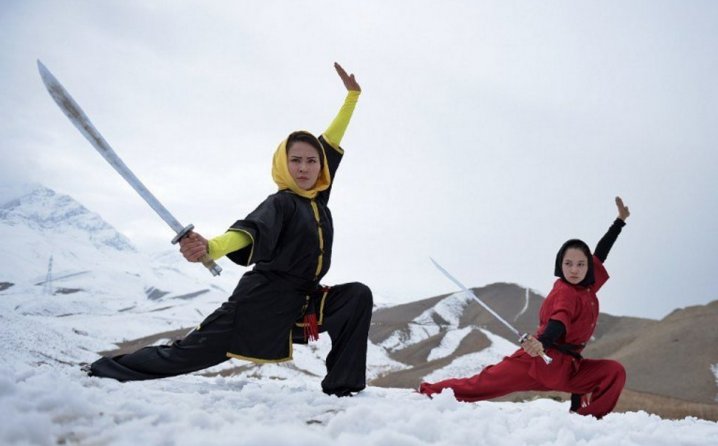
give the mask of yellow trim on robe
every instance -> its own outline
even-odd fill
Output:
[[[293,354],[292,329],[289,332],[289,356],[285,358],[275,359],[267,360],[269,359],[254,358],[240,355],[229,352],[225,353],[227,357],[232,358],[248,361],[259,364],[273,363],[277,363],[289,361],[293,359]]]
[[[322,326],[323,324],[324,310],[325,303],[328,295],[329,290],[323,292],[323,294],[321,299],[319,313],[319,317],[317,322],[318,326]],[[302,328],[309,325],[303,322],[297,322],[294,324],[298,327],[302,327]]]
[[[318,207],[315,201],[313,200],[310,202],[312,207],[315,219],[317,224],[319,243],[320,254],[319,254],[317,262],[317,268],[315,272],[315,278],[317,278],[321,272],[323,264],[324,242],[323,236],[323,232],[322,228],[320,224],[320,217]]]
[[[251,241],[251,245],[250,254],[247,261],[247,265],[251,264],[253,259],[254,244],[254,240],[251,234],[248,232],[242,229],[235,229],[231,228],[227,231],[230,232],[240,232],[247,235]]]
[[[320,305],[319,314],[320,312],[320,317],[318,321],[318,325],[323,325],[324,308],[326,300],[329,290],[327,289],[323,294]]]

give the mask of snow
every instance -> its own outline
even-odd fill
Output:
[[[0,294],[0,445],[108,444],[229,445],[422,445],[490,444],[495,445],[703,445],[718,444],[718,423],[693,418],[671,421],[644,412],[608,414],[602,421],[569,413],[567,404],[544,399],[521,403],[498,402],[460,403],[448,391],[429,399],[411,390],[370,387],[350,399],[323,395],[319,386],[324,373],[324,359],[331,346],[331,339],[323,333],[317,343],[295,347],[293,362],[255,366],[232,359],[205,372],[216,372],[243,365],[243,370],[227,377],[198,373],[160,380],[124,383],[84,375],[77,364],[96,360],[97,352],[114,348],[116,342],[174,329],[192,327],[224,300],[237,277],[227,269],[223,278],[216,282],[201,268],[178,261],[176,253],[152,256],[102,243],[77,231],[94,231],[82,222],[72,230],[56,231],[18,222],[13,226],[0,218],[1,256],[18,260],[0,264],[0,281],[14,283]],[[492,344],[480,354],[462,357],[424,379],[431,380],[471,375],[517,348],[510,342],[482,329]],[[417,318],[417,322],[428,324],[434,314],[458,330],[458,313],[465,304],[463,293],[447,297],[440,305]],[[368,344],[368,379],[406,366],[389,358],[385,346]],[[38,283],[45,278],[48,254],[42,244],[55,246],[56,285],[81,290],[70,294],[46,294]],[[438,358],[450,354],[469,331],[465,329],[446,336],[431,355]],[[147,299],[146,291],[153,287],[167,293],[158,299]],[[203,289],[209,290],[191,299],[178,298]],[[111,241],[115,235],[105,227],[98,225]],[[418,332],[403,341],[412,342],[422,335]],[[718,375],[718,363],[712,370]]]
[[[84,376],[75,368],[44,364],[0,376],[0,443],[5,444],[174,444],[179,445],[212,444],[274,445],[287,444],[312,445],[454,445],[458,444],[541,445],[609,444],[696,445],[715,444],[718,434],[716,423],[694,419],[669,421],[644,413],[610,414],[601,421],[568,413],[566,404],[544,399],[523,403],[458,403],[448,391],[430,400],[409,390],[370,388],[352,398],[329,397],[319,392],[319,378],[310,377],[278,379],[218,378],[186,376],[148,382],[124,383]]]
[[[484,329],[479,329],[490,339],[491,345],[479,352],[461,356],[453,361],[448,365],[431,373],[425,377],[425,381],[434,382],[450,378],[465,377],[469,377],[478,374],[485,367],[489,365],[495,364],[505,357],[514,352],[518,348],[515,344]]]
[[[438,359],[451,355],[458,347],[463,338],[472,331],[472,327],[464,327],[464,328],[452,330],[447,332],[442,339],[440,345],[431,350],[427,358],[427,361]]]
[[[525,313],[529,306],[530,300],[529,288],[525,288],[525,296],[524,305],[520,311],[514,316],[514,322],[516,322],[520,316],[521,316]]]
[[[459,319],[464,308],[471,299],[465,292],[459,292],[451,295],[438,302],[435,306],[425,311],[410,322],[408,334],[400,330],[396,331],[384,341],[380,344],[385,348],[391,351],[401,349],[420,342],[440,333],[442,329],[453,328],[458,328]],[[437,323],[436,317],[438,317],[442,324]]]
[[[0,295],[0,414],[0,444],[108,444],[119,445],[150,444],[190,445],[199,444],[292,445],[452,445],[461,444],[532,445],[569,445],[580,444],[613,445],[645,444],[660,445],[709,445],[718,442],[718,423],[691,418],[672,422],[643,412],[608,415],[601,421],[568,413],[568,404],[543,399],[522,403],[494,402],[458,403],[449,391],[429,399],[410,390],[371,387],[351,398],[328,397],[319,390],[324,368],[322,359],[330,347],[330,338],[322,333],[319,343],[295,347],[295,362],[257,367],[230,377],[211,377],[195,374],[153,381],[123,383],[84,375],[76,363],[96,359],[95,352],[112,346],[103,330],[120,325],[110,331],[132,337],[167,325],[150,313],[136,313],[126,320],[121,314],[96,316],[89,314],[56,318],[54,312],[25,314],[14,309],[24,300],[50,301],[53,297],[60,308],[62,297],[37,295]],[[467,357],[462,365],[453,363],[436,374],[460,376],[474,373],[516,347],[508,341],[485,331],[493,344],[484,357]],[[375,376],[390,362],[379,346],[370,345],[369,376]],[[243,364],[233,359],[216,368]],[[87,297],[88,308],[95,308]]]

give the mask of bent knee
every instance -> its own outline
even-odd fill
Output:
[[[621,386],[626,380],[626,371],[624,366],[620,363],[616,361],[610,360],[609,365],[610,363],[610,373],[616,382],[621,382]]]
[[[373,295],[370,288],[366,285],[362,283],[358,282],[353,282],[345,285],[359,305],[365,306],[371,308],[373,305]]]

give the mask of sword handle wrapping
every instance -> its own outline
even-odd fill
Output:
[[[214,262],[214,260],[206,254],[199,260],[210,272],[214,276],[219,276],[222,270],[222,268]],[[189,234],[194,228],[194,225],[190,224],[181,230],[172,240],[172,244],[176,244],[183,238]]]
[[[202,257],[201,262],[211,273],[214,276],[219,276],[222,270],[222,268],[213,261],[209,256],[210,255],[206,255]]]

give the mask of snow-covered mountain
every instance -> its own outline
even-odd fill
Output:
[[[195,374],[156,381],[121,384],[111,380],[86,377],[76,365],[95,360],[99,352],[169,341],[181,336],[226,299],[242,271],[227,267],[219,280],[210,277],[202,267],[184,262],[175,250],[156,254],[142,253],[110,225],[72,199],[39,186],[0,205],[0,256],[7,260],[0,264],[0,413],[0,444],[263,444],[305,443],[314,445],[391,444],[441,445],[466,444],[572,444],[586,442],[621,444],[711,444],[718,435],[717,423],[698,419],[671,421],[641,412],[611,414],[601,421],[568,414],[566,404],[548,399],[518,404],[506,402],[458,403],[447,392],[431,400],[402,387],[413,387],[419,379],[465,375],[515,349],[508,336],[461,293],[376,310],[369,348],[368,375],[370,386],[356,397],[341,399],[326,396],[318,390],[331,340],[323,334],[319,342],[295,348],[292,363],[258,365],[234,360]],[[502,286],[476,290],[523,330],[532,330],[540,296],[533,294],[514,299],[500,299]]]
[[[99,249],[109,248],[119,251],[136,251],[129,240],[107,223],[98,215],[90,211],[69,196],[59,194],[48,188],[38,185],[27,193],[0,206],[0,224],[6,225],[18,230],[24,228],[46,235],[60,235],[71,240],[87,238],[93,246]]]
[[[0,265],[0,290],[3,302],[16,301],[13,311],[23,315],[61,317],[76,329],[85,332],[94,324],[99,331],[92,336],[106,340],[105,349],[114,346],[111,342],[124,337],[148,334],[176,323],[190,324],[224,300],[232,286],[231,277],[212,282],[205,280],[206,272],[181,260],[178,252],[151,254],[138,251],[131,242],[100,217],[69,197],[39,185],[28,189],[23,194],[0,205],[0,255],[4,260]]]

